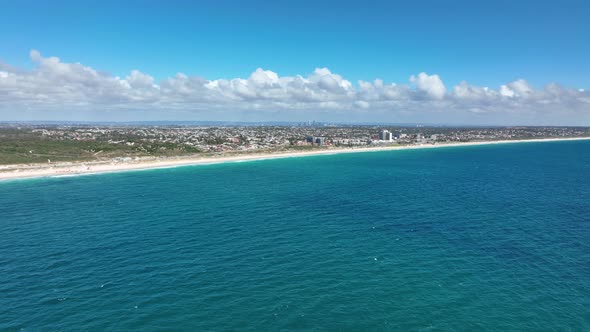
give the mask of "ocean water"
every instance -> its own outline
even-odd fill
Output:
[[[74,177],[0,182],[0,331],[116,331],[121,330],[234,331],[590,331],[590,140],[461,147],[406,151],[362,153],[258,161]]]

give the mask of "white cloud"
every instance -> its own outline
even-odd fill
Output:
[[[430,97],[436,99],[442,99],[446,92],[446,88],[442,81],[438,75],[429,75],[423,72],[422,72],[416,76],[412,75],[410,78],[410,82],[414,83],[417,89],[425,93]]]
[[[357,100],[359,101],[354,102],[354,105],[359,108],[364,109],[369,109],[370,107],[370,103],[366,101],[361,100]]]
[[[525,98],[530,96],[533,94],[533,90],[530,85],[526,81],[522,79],[517,80],[509,83],[500,87],[500,95],[507,97],[521,97]]]
[[[496,91],[492,90],[487,87],[478,87],[469,85],[466,81],[462,81],[459,85],[455,86],[453,90],[454,97],[459,99],[472,100],[479,100],[496,97],[498,94]]]
[[[590,124],[590,90],[565,88],[553,83],[538,90],[522,79],[504,84],[497,89],[475,86],[462,82],[448,91],[441,78],[437,74],[429,75],[423,72],[409,78],[409,84],[386,83],[379,78],[371,82],[359,81],[356,85],[326,68],[317,68],[310,75],[282,76],[272,71],[258,68],[247,78],[238,78],[210,80],[181,73],[158,82],[150,75],[134,69],[124,78],[109,75],[79,63],[65,63],[56,57],[44,57],[35,49],[29,55],[35,66],[31,71],[0,63],[0,120],[18,118],[17,112],[24,110],[36,115],[47,114],[43,119],[51,118],[61,110],[82,113],[86,111],[109,113],[104,118],[120,113],[134,119],[133,112],[150,112],[165,120],[171,112],[182,112],[183,116],[191,118],[223,119],[239,113],[242,119],[256,118],[262,119],[272,113],[284,120],[322,118],[338,121],[358,121],[490,123],[571,124]],[[142,119],[141,115],[134,118]]]
[[[500,95],[504,96],[505,97],[513,97],[517,94],[515,92],[506,85],[502,85],[500,88]]]
[[[126,78],[123,82],[126,82],[129,87],[134,88],[140,89],[159,88],[155,83],[154,78],[137,70],[132,70],[131,74],[128,76]]]

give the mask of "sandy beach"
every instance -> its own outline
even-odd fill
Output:
[[[81,162],[70,162],[46,164],[0,165],[0,180],[83,175],[90,174],[129,171],[197,165],[213,164],[218,163],[251,161],[269,159],[327,155],[345,153],[356,153],[382,151],[391,151],[417,149],[427,149],[466,146],[500,144],[578,140],[590,140],[590,137],[581,137],[579,138],[556,138],[521,140],[510,140],[475,142],[415,145],[405,146],[382,146],[362,148],[328,148],[316,151],[294,152],[272,152],[247,154],[232,156],[218,156],[206,157],[192,156],[172,157],[156,159],[135,159],[122,161],[118,160]]]

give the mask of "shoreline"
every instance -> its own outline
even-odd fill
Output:
[[[73,162],[67,163],[23,165],[0,165],[0,181],[52,177],[77,176],[84,175],[143,170],[224,163],[233,162],[241,162],[298,157],[315,156],[351,153],[426,149],[501,144],[584,140],[590,140],[590,137],[575,137],[573,138],[557,138],[490,141],[432,144],[397,146],[386,146],[362,148],[340,148],[301,152],[273,152],[257,153],[250,155],[222,156],[215,157],[170,157],[159,160],[135,160],[122,162],[108,161]]]

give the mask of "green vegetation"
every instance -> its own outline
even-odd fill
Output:
[[[49,159],[51,162],[103,160],[118,157],[155,156],[171,156],[195,154],[200,152],[198,149],[187,145],[164,142],[142,142],[131,138],[123,143],[114,143],[104,139],[90,140],[76,140],[64,138],[45,137],[38,133],[27,130],[12,128],[0,128],[0,164],[14,164],[47,163]]]

